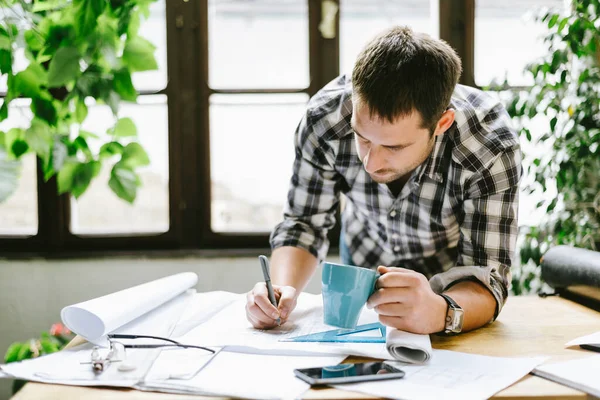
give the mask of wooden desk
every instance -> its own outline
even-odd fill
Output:
[[[494,356],[528,356],[545,355],[550,356],[550,362],[586,356],[591,353],[576,349],[565,349],[563,344],[574,338],[598,331],[600,327],[600,313],[558,297],[541,298],[537,297],[510,297],[498,320],[489,326],[453,337],[444,337],[432,336],[433,348]],[[127,390],[76,387],[33,383],[28,383],[12,400],[35,400],[39,399],[60,400],[75,398],[83,398],[87,400],[122,399],[159,400],[169,398],[185,399],[198,398],[198,396],[162,394]],[[493,397],[502,400],[513,399],[584,399],[589,397],[583,393],[534,376],[526,376],[521,380]],[[365,395],[331,389],[319,389],[306,392],[304,399],[369,399]]]

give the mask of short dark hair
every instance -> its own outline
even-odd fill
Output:
[[[409,27],[399,26],[382,33],[372,40],[362,51],[357,58],[352,75],[353,93],[368,107],[371,115],[393,122],[399,117],[411,115],[415,110],[420,113],[422,120],[422,127],[433,130],[439,118],[449,105],[452,94],[461,74],[461,61],[455,51],[445,42],[439,39],[435,39],[426,34],[413,32]]]

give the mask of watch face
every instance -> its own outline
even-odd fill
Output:
[[[463,309],[450,307],[446,319],[446,333],[458,333],[462,331],[464,313]]]

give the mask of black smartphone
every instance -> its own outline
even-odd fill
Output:
[[[593,351],[600,352],[600,343],[595,343],[597,344],[582,344],[581,343],[580,348]]]
[[[364,363],[349,363],[332,366],[298,369],[293,370],[296,376],[313,386],[322,385],[350,383],[367,381],[391,379],[396,379],[404,377],[405,372],[384,362],[366,362]]]

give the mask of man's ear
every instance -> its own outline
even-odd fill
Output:
[[[447,109],[441,116],[437,124],[434,132],[434,136],[440,135],[446,132],[451,126],[454,122],[455,118],[455,111],[452,109]]]

